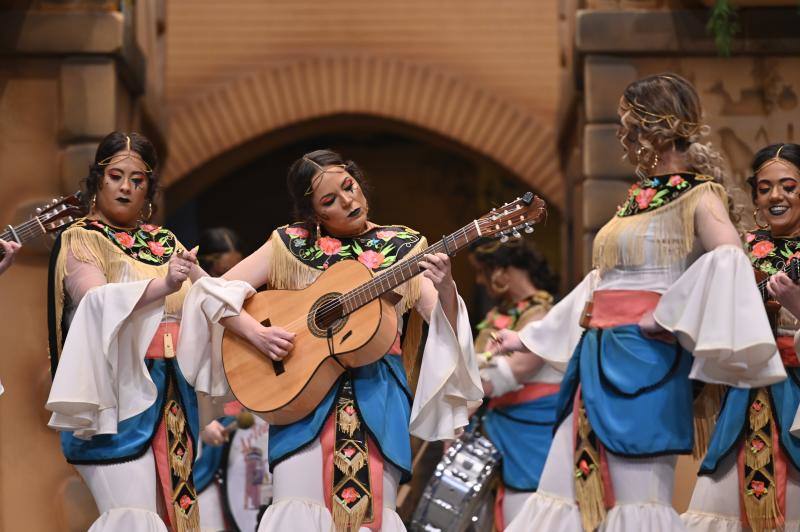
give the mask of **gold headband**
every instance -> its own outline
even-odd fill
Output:
[[[309,186],[305,191],[304,195],[308,196],[313,194],[314,187],[331,168],[325,169],[320,165],[311,159],[304,155],[301,159],[313,165],[319,172],[319,173],[312,176]],[[337,164],[335,165],[329,165],[332,167],[338,167],[346,169],[346,164]]]
[[[794,169],[797,174],[800,175],[800,170],[795,164],[788,160],[780,157],[781,152],[785,145],[781,145],[774,156],[763,163],[755,170],[754,175],[755,176],[763,170],[769,166],[777,162],[781,162]]]
[[[632,114],[641,122],[647,124],[656,124],[663,121],[671,128],[679,128],[678,133],[688,138],[698,131],[700,127],[700,123],[686,121],[679,118],[672,114],[668,114],[662,115],[650,112],[643,106],[625,96],[623,100],[629,107]],[[672,79],[665,76],[662,76],[668,79]]]
[[[107,166],[113,163],[116,163],[128,159],[138,159],[145,167],[145,172],[149,174],[153,171],[147,162],[136,152],[132,150],[130,137],[126,134],[126,154],[122,155],[116,153],[96,163],[99,166]]]

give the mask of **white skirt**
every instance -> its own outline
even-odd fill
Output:
[[[608,462],[616,503],[598,530],[602,532],[672,532],[686,530],[671,504],[677,455],[649,458],[623,458],[607,453]],[[552,532],[583,532],[580,515],[575,499],[573,455],[572,414],[564,420],[557,430],[545,464],[538,490],[528,498],[522,510],[505,530],[513,532],[547,531]]]
[[[266,511],[259,525],[258,532],[284,532],[290,530],[309,532],[329,532],[334,530],[333,519],[325,504],[322,476],[323,470],[323,458],[321,443],[317,440],[310,445],[274,467],[273,475],[273,503]],[[406,530],[396,511],[396,499],[400,476],[400,472],[392,465],[385,462],[383,474],[383,489],[382,532],[401,532]],[[361,527],[359,532],[369,532],[368,527]]]
[[[742,527],[737,462],[737,452],[733,451],[720,462],[715,474],[698,476],[688,511],[681,516],[687,529],[692,532],[740,532],[750,529]],[[790,463],[787,472],[785,532],[800,532],[800,473]]]

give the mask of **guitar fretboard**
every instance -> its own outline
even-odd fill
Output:
[[[34,217],[33,219],[13,227],[9,226],[0,234],[0,239],[7,241],[13,241],[21,244],[39,236],[46,232],[38,217]],[[0,260],[6,255],[4,249],[0,247]]]
[[[389,268],[354,290],[342,295],[339,300],[346,315],[395,288],[418,274],[422,273],[423,269],[419,264],[426,254],[439,253],[444,253],[450,256],[454,255],[482,235],[476,222],[472,222],[432,245],[425,251]]]

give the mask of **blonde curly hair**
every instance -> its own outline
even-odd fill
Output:
[[[710,133],[710,127],[702,123],[703,113],[698,94],[689,81],[675,73],[663,73],[638,80],[627,86],[620,101],[619,110],[620,122],[619,139],[625,151],[624,158],[636,166],[636,175],[647,175],[648,171],[657,164],[659,153],[672,148],[685,154],[690,167],[697,172],[714,177],[720,183],[724,178],[724,161],[721,155],[709,145],[700,141]]]

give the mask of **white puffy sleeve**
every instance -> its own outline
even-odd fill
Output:
[[[146,351],[163,316],[163,302],[156,302],[133,311],[151,280],[142,281],[107,284],[90,289],[85,295],[78,306],[65,341],[46,407],[52,414],[48,425],[58,430],[74,431],[77,437],[89,438],[96,434],[117,434],[117,424],[142,412],[152,405],[158,394],[144,362]]]
[[[479,405],[483,397],[483,393],[468,315],[463,300],[458,295],[457,332],[453,330],[438,300],[431,313],[428,334],[424,349],[422,363],[411,413],[410,433],[424,440],[431,441],[456,438],[458,430],[468,424],[470,409]]]
[[[663,294],[653,314],[657,323],[675,335],[682,346],[695,355],[690,377],[705,382],[748,388],[768,385],[783,380],[786,376],[764,308],[762,300],[757,289],[751,264],[741,247],[724,244],[704,254]]]
[[[177,350],[179,366],[188,383],[192,385],[196,391],[220,397],[228,392],[228,386],[222,363],[221,349],[224,327],[218,323],[221,319],[239,314],[246,299],[256,293],[253,287],[245,281],[229,281],[223,278],[201,277],[192,287],[184,301],[180,334]]]
[[[572,291],[550,310],[544,318],[526,325],[519,333],[519,338],[525,347],[542,358],[549,364],[558,370],[564,372],[584,330],[580,325],[582,315],[587,301],[591,299],[594,289],[598,282],[599,274],[597,270],[592,270]]]

